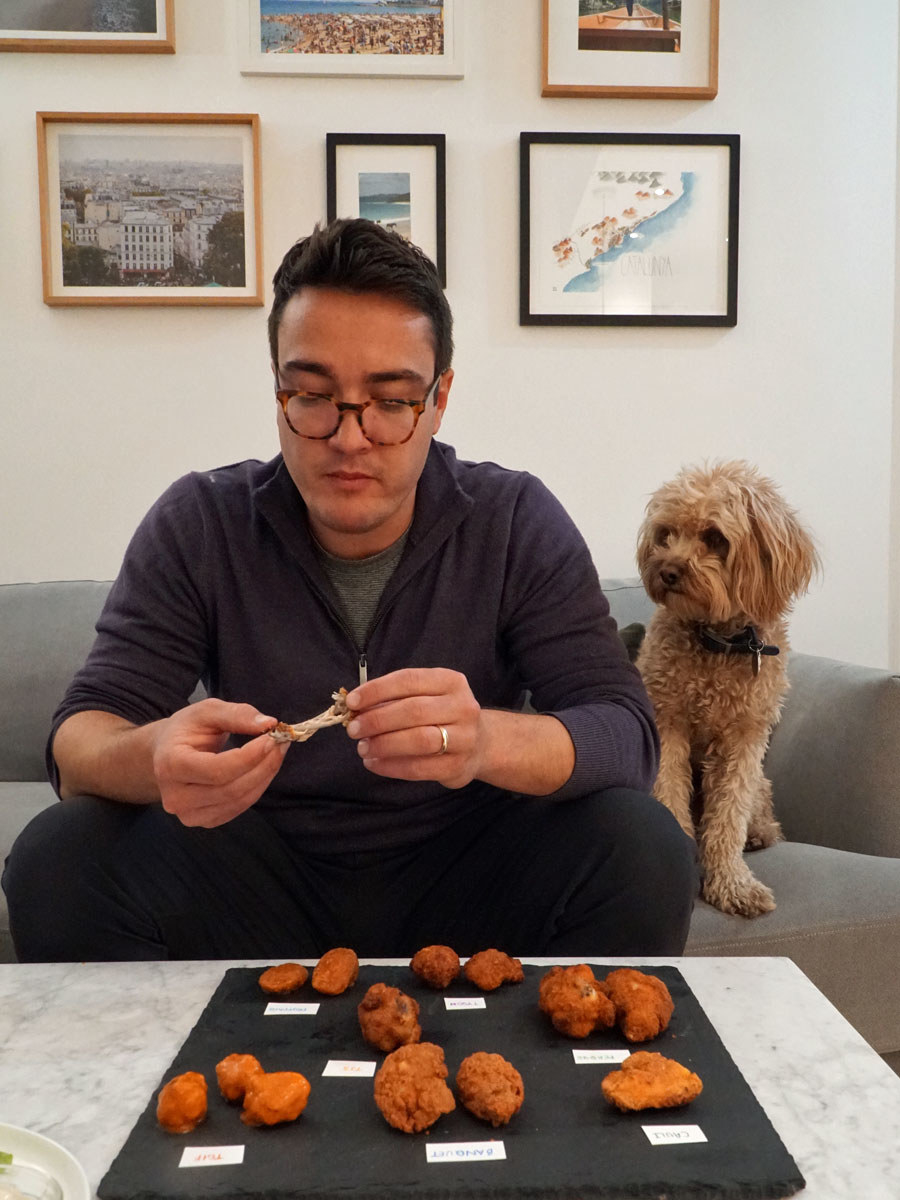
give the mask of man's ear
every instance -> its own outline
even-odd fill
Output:
[[[440,427],[447,404],[449,392],[455,375],[452,369],[448,369],[442,376],[435,394],[435,404],[432,429],[432,433],[436,434]]]

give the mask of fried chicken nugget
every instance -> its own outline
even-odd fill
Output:
[[[521,962],[496,949],[487,949],[470,956],[463,969],[466,978],[483,991],[494,991],[506,982],[514,983],[521,982],[524,978]]]
[[[520,1073],[502,1056],[496,1053],[476,1052],[463,1059],[456,1077],[457,1092],[462,1105],[478,1118],[489,1122],[495,1127],[507,1124],[521,1107],[524,1100],[524,1085]]]
[[[227,1101],[242,1101],[250,1079],[263,1072],[262,1066],[253,1055],[234,1053],[227,1056],[216,1065],[216,1076],[220,1092]]]
[[[606,1075],[601,1085],[605,1098],[623,1111],[634,1111],[649,1108],[670,1108],[688,1104],[701,1093],[703,1085],[700,1077],[676,1061],[654,1052],[637,1051],[623,1061],[621,1068]]]
[[[403,993],[397,988],[377,982],[369,988],[357,1009],[362,1034],[367,1042],[382,1051],[389,1052],[404,1044],[419,1043],[422,1031],[418,1019],[420,1009],[416,1000]]]
[[[157,1119],[160,1125],[170,1133],[189,1133],[207,1118],[207,1085],[205,1077],[199,1072],[190,1071],[174,1077],[166,1083],[160,1091],[157,1104]]]
[[[359,966],[358,956],[351,948],[335,948],[325,953],[320,959],[313,972],[312,979],[312,987],[321,994],[334,995],[341,994],[354,984],[358,978]]]
[[[543,977],[539,986],[539,1008],[548,1015],[554,1027],[566,1036],[584,1039],[598,1027],[611,1028],[615,1021],[615,1007],[606,993],[606,986],[594,977],[592,969],[584,964],[566,967],[554,966]]]
[[[673,1001],[667,987],[661,979],[630,968],[620,968],[609,973],[605,981],[611,999],[615,1006],[617,1022],[626,1039],[632,1042],[641,1042],[655,1038],[667,1029],[674,1007]]]
[[[241,1121],[250,1126],[271,1125],[296,1120],[305,1108],[311,1091],[310,1083],[301,1073],[289,1071],[254,1074],[249,1080],[244,1097]]]
[[[433,1043],[423,1043],[401,1046],[386,1057],[374,1080],[374,1096],[376,1104],[387,1122],[395,1128],[410,1133],[429,1129],[440,1116],[455,1110],[455,1101],[451,1091],[444,1081],[448,1073],[442,1048]]]
[[[412,971],[428,985],[438,989],[446,988],[459,974],[461,969],[459,957],[452,948],[442,945],[431,945],[418,950],[409,963]]]
[[[300,964],[296,963],[285,963],[266,969],[259,977],[259,985],[264,991],[275,994],[283,994],[299,989],[306,981],[309,975],[308,969]]]

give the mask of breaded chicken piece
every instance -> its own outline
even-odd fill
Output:
[[[252,1126],[269,1126],[297,1119],[306,1106],[311,1090],[308,1080],[299,1072],[281,1071],[254,1075],[249,1079],[244,1097],[241,1119],[245,1124]]]
[[[429,1129],[440,1116],[455,1110],[455,1102],[452,1092],[445,1082],[448,1073],[442,1048],[432,1043],[422,1043],[402,1046],[388,1055],[374,1079],[374,1096],[376,1104],[387,1122],[393,1127],[405,1132],[418,1132]]]
[[[312,988],[323,994],[332,995],[341,994],[354,984],[358,978],[359,966],[358,956],[351,948],[335,948],[327,952],[322,956],[314,969],[312,977]]]
[[[495,1127],[507,1124],[521,1107],[524,1100],[524,1085],[520,1072],[498,1053],[475,1052],[464,1059],[456,1076],[457,1093],[463,1106],[480,1119],[488,1121]]]
[[[524,975],[520,961],[496,949],[487,949],[470,956],[463,969],[466,978],[483,991],[494,991],[506,982],[515,983],[523,981]]]
[[[595,978],[591,968],[584,964],[564,967],[554,966],[543,977],[539,986],[539,1008],[548,1015],[554,1027],[560,1032],[570,1037],[585,1038],[598,1027],[611,1028],[615,1021],[615,1007],[606,993],[605,985]]]
[[[411,959],[410,966],[413,972],[429,986],[440,989],[446,988],[459,974],[461,969],[459,957],[452,948],[442,945],[434,945],[421,948]]]
[[[621,1068],[606,1075],[601,1085],[605,1098],[624,1112],[652,1108],[670,1108],[688,1104],[701,1093],[703,1085],[699,1077],[676,1061],[654,1052],[637,1051],[623,1061]]]
[[[227,1056],[216,1065],[216,1075],[219,1089],[224,1099],[234,1102],[243,1100],[246,1089],[250,1079],[263,1072],[262,1066],[253,1055],[234,1053]]]
[[[260,986],[264,991],[274,994],[283,994],[297,990],[307,981],[309,974],[308,968],[300,964],[291,962],[273,966],[263,971],[258,980]]]
[[[611,999],[615,1006],[617,1022],[626,1039],[632,1042],[641,1042],[655,1038],[667,1029],[674,1007],[673,1001],[666,985],[658,978],[630,968],[621,968],[608,973],[605,982]]]
[[[205,1077],[201,1073],[192,1071],[178,1075],[167,1082],[160,1091],[157,1104],[157,1119],[160,1125],[170,1133],[189,1133],[207,1118],[207,1085]]]
[[[419,1006],[416,1000],[403,993],[397,988],[377,982],[368,989],[357,1010],[362,1034],[366,1041],[378,1049],[389,1053],[401,1045],[417,1043],[421,1037],[421,1027],[418,1021]]]

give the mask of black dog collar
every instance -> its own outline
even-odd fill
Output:
[[[759,673],[762,655],[773,656],[780,653],[780,647],[764,643],[753,626],[749,625],[735,635],[727,637],[717,633],[709,627],[697,625],[697,636],[703,648],[713,653],[734,654],[750,654],[754,656],[753,665],[754,676]]]

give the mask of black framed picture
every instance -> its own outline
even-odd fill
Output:
[[[437,266],[442,284],[446,286],[446,179],[444,134],[383,134],[331,133],[326,136],[327,217],[365,217],[396,231],[422,249]]]
[[[674,325],[733,326],[737,321],[737,295],[740,135],[720,135],[523,132],[520,136],[520,324]]]

